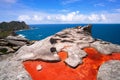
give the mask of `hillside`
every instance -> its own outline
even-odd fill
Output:
[[[18,30],[29,29],[29,27],[23,20],[22,22],[16,21],[12,21],[10,22],[4,22],[0,23],[0,38],[4,38],[8,36],[9,35],[14,33],[14,31]]]

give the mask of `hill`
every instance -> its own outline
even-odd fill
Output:
[[[22,22],[16,21],[12,21],[10,22],[4,22],[0,23],[0,38],[4,38],[8,36],[9,35],[16,35],[13,33],[17,30],[29,29],[29,27],[23,20]]]

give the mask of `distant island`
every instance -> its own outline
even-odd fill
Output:
[[[1,22],[0,25],[0,38],[4,38],[10,35],[15,35],[15,31],[20,30],[26,29],[30,29],[30,28],[23,20],[22,22],[16,21],[12,21],[10,22]]]

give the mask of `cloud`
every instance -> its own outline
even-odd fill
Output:
[[[74,3],[78,1],[81,1],[79,0],[63,0],[62,3],[64,5]]]
[[[102,3],[97,3],[99,4],[94,4],[95,7],[99,6],[103,7],[106,6]]]
[[[4,3],[11,4],[15,3],[19,0],[0,0],[1,3]]]
[[[18,20],[22,21],[26,21],[31,19],[30,16],[26,15],[20,15],[18,18]]]
[[[107,0],[110,2],[116,2],[116,0]]]
[[[29,15],[20,15],[18,16],[18,20],[22,21],[26,21],[28,23],[92,23],[90,22],[94,23],[98,23],[107,22],[108,20],[107,16],[108,18],[110,15],[108,16],[105,15],[107,14],[94,14],[96,13],[92,14],[94,13],[88,14],[83,14],[78,11],[73,11],[75,12],[71,12],[64,14],[60,13],[62,14],[46,14],[48,13],[45,14],[41,13],[32,15],[28,14]]]
[[[116,9],[115,10],[115,11],[120,13],[120,8]]]

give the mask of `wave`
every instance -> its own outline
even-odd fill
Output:
[[[24,37],[25,39],[25,35],[21,34],[20,34],[17,36]]]

